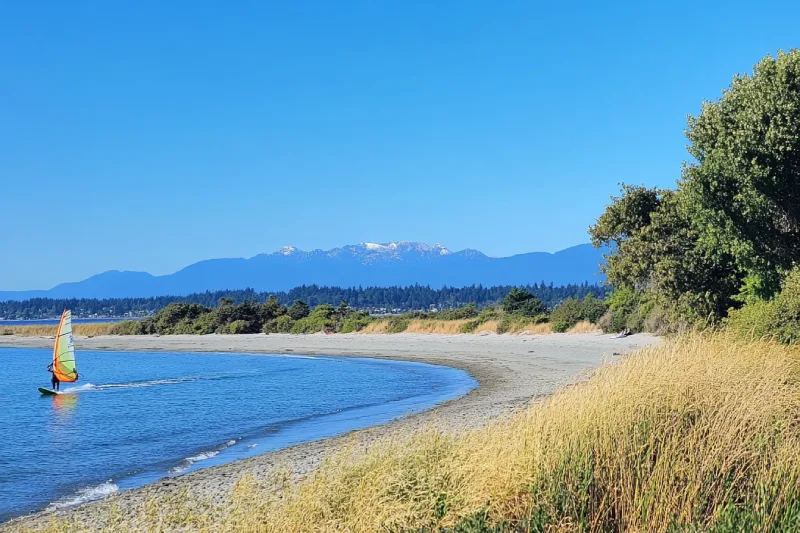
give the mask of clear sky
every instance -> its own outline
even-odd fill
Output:
[[[250,256],[291,244],[303,249],[326,248],[366,241],[414,240],[443,243],[451,249],[476,248],[496,257],[531,251],[553,251],[588,241],[586,231],[621,182],[665,186],[674,184],[685,156],[685,116],[697,112],[703,99],[716,99],[735,73],[748,72],[763,55],[799,45],[800,2],[656,2],[326,1],[60,1],[0,2],[0,290],[44,288],[111,269],[168,273],[204,258]]]

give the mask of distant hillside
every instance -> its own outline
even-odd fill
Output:
[[[589,244],[579,245],[554,253],[533,252],[502,258],[493,258],[475,250],[452,252],[440,245],[430,246],[424,243],[397,242],[388,244],[363,243],[325,251],[319,250],[307,252],[291,247],[285,247],[271,254],[262,254],[249,258],[214,259],[198,262],[170,275],[154,276],[143,272],[111,271],[93,276],[83,281],[61,284],[49,290],[0,292],[0,301],[36,298],[117,298],[179,295],[224,290],[234,287],[250,287],[257,291],[286,291],[294,287],[311,284],[346,287],[369,286],[405,286],[417,284],[439,287],[526,285],[543,281],[559,285],[601,282],[598,266],[602,261],[602,252]]]

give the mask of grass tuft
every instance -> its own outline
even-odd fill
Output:
[[[566,333],[571,334],[596,333],[601,333],[602,331],[594,324],[590,322],[586,321],[580,321],[569,329],[568,329]]]

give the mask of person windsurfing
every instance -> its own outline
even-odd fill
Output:
[[[53,390],[39,389],[43,394],[50,394],[59,392],[61,382],[76,382],[79,378],[75,363],[74,344],[71,321],[71,311],[64,309],[55,340],[52,362],[47,366],[47,370],[52,374],[51,381]]]
[[[53,390],[55,391],[59,391],[60,382],[57,377],[53,369],[53,363],[50,363],[47,367],[47,371],[51,373],[51,385]]]

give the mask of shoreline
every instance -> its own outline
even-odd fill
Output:
[[[404,333],[400,334],[274,335],[230,335],[106,336],[87,338],[76,337],[77,350],[110,351],[201,352],[364,357],[420,362],[465,370],[480,384],[464,396],[447,401],[427,411],[325,439],[303,443],[224,464],[200,469],[186,475],[163,479],[142,487],[116,493],[104,499],[54,511],[43,511],[15,518],[0,526],[2,531],[41,526],[50,521],[51,517],[76,519],[101,529],[112,508],[123,514],[136,514],[151,497],[167,497],[183,492],[215,505],[224,504],[237,479],[249,474],[259,481],[267,481],[276,467],[287,467],[290,479],[296,480],[312,472],[321,462],[346,446],[362,451],[383,438],[396,438],[434,423],[443,430],[456,432],[480,427],[489,421],[501,417],[586,376],[587,372],[626,353],[656,342],[657,338],[642,334],[620,339],[602,334],[551,334],[542,336],[504,335],[441,335]],[[48,337],[20,337],[0,335],[0,347],[51,348],[52,340]]]

